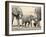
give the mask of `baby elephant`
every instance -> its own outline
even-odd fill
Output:
[[[25,24],[25,26],[28,25],[29,27],[30,23],[30,16],[23,16],[22,19],[22,24]]]

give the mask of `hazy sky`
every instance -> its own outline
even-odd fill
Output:
[[[26,6],[28,7],[19,7],[22,9],[23,15],[36,15],[35,12],[35,7],[30,7]]]

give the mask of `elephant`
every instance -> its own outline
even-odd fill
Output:
[[[34,26],[37,27],[35,26],[39,27],[40,25],[41,18],[34,17],[36,18],[32,19],[34,20]]]
[[[27,22],[29,27],[30,23],[30,16],[28,16],[24,15],[22,18],[22,26],[25,22],[25,27],[27,24]]]
[[[12,6],[12,25],[13,23],[14,17],[16,17],[16,19],[18,22],[19,25],[19,18],[22,18],[23,15],[22,10],[20,7],[16,6]],[[21,16],[22,17],[19,16],[20,14]]]

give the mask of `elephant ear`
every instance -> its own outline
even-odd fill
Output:
[[[12,13],[15,15],[22,14],[22,9],[20,7],[16,6],[12,6]]]
[[[12,13],[15,15],[17,15],[17,7],[16,6],[12,6]]]

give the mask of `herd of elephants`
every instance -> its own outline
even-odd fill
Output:
[[[39,15],[36,17],[32,16],[34,15],[26,16],[28,15],[23,15],[22,9],[18,7],[14,7],[16,8],[12,8],[12,25],[13,23],[14,18],[15,16],[17,21],[18,19],[18,22],[21,18],[22,22],[22,26],[25,22],[25,27],[27,24],[27,22],[29,27],[30,23],[32,23],[31,21],[34,20],[34,24],[33,22],[34,26],[36,27],[37,23],[39,27],[40,24],[39,23],[41,19],[41,16]],[[19,22],[18,23],[19,25]],[[21,25],[20,24],[20,26],[21,26]]]

